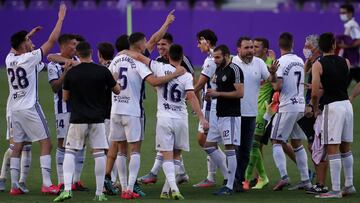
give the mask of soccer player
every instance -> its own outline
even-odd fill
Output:
[[[180,167],[179,163],[181,158],[181,151],[189,151],[188,119],[188,115],[185,101],[189,102],[193,109],[196,113],[205,130],[208,128],[208,123],[200,109],[199,102],[194,92],[192,77],[190,73],[186,73],[158,87],[157,92],[158,103],[157,104],[157,115],[156,138],[156,150],[162,153],[164,160],[162,164],[162,167],[166,177],[166,181],[163,187],[160,197],[162,199],[169,199],[170,197],[169,191],[171,191],[171,197],[174,199],[184,199],[179,190],[176,183],[175,176],[179,171]],[[126,53],[146,64],[148,64],[156,77],[163,77],[169,74],[173,74],[182,69],[181,64],[183,53],[182,46],[174,44],[170,47],[169,52],[170,65],[151,60],[139,54],[129,52]]]
[[[92,62],[92,50],[89,43],[85,42],[81,42],[76,47],[76,52],[80,59],[81,63],[74,68],[70,69],[65,76],[63,88],[63,101],[70,101],[72,108],[70,119],[70,124],[65,145],[64,172],[64,191],[58,197],[53,200],[56,202],[63,201],[72,197],[71,186],[73,176],[75,168],[75,155],[78,150],[82,150],[85,144],[85,140],[89,138],[93,156],[95,160],[95,168],[96,184],[95,201],[103,201],[107,200],[103,192],[103,188],[105,173],[105,168],[106,160],[105,151],[108,147],[105,132],[104,120],[106,112],[106,89],[110,89],[116,94],[120,94],[120,86],[117,84],[109,70]],[[70,62],[64,66],[72,65]]]
[[[159,78],[155,78],[151,71],[143,64],[125,55],[120,54],[114,58],[109,68],[121,85],[122,90],[119,96],[113,96],[112,103],[110,127],[110,140],[118,144],[118,155],[116,160],[118,164],[118,168],[122,190],[121,198],[128,199],[139,198],[139,194],[134,193],[134,186],[140,166],[140,151],[141,143],[144,138],[144,111],[142,105],[143,96],[145,88],[144,80],[155,86],[163,84],[176,77],[184,73],[183,72],[179,72]],[[129,38],[130,50],[140,53],[144,53],[146,46],[146,39],[144,33],[133,33]],[[128,144],[131,152],[129,166],[129,177],[127,182],[126,162],[127,156],[127,146]]]
[[[244,86],[243,88],[244,78],[241,68],[231,62],[229,48],[225,45],[220,45],[214,49],[213,58],[214,56],[214,61],[217,67],[214,77],[212,79],[217,86],[207,90],[207,96],[213,98],[217,98],[216,113],[218,118],[215,124],[210,126],[204,147],[204,149],[224,175],[225,185],[219,190],[214,193],[216,195],[228,195],[233,193],[233,188],[237,163],[235,151],[235,147],[240,145],[240,124],[241,126],[240,100],[243,96],[244,92]],[[225,146],[226,159],[224,159],[218,149],[218,144],[222,142]]]
[[[62,92],[63,82],[65,77],[68,70],[63,67],[64,63],[50,62],[48,65],[48,79],[51,87],[54,93],[54,106],[56,122],[56,130],[58,142],[56,153],[56,160],[58,180],[58,186],[61,191],[64,187],[63,164],[65,153],[64,140],[66,137],[69,126],[70,114],[71,109],[71,105],[68,100],[66,103],[62,98],[63,90]],[[76,35],[68,34],[64,34],[59,37],[58,42],[60,49],[60,54],[57,54],[65,60],[69,60],[78,61],[78,58],[75,56],[76,52],[76,46],[78,43]],[[76,155],[76,170],[73,181],[72,190],[83,191],[88,191],[88,188],[84,187],[80,180],[80,176],[83,168],[84,156],[85,150],[79,150]],[[52,59],[50,53],[48,58]],[[56,59],[56,55],[52,57]]]
[[[274,161],[280,173],[281,179],[272,190],[280,190],[289,184],[290,180],[287,173],[286,166],[286,156],[281,145],[289,139],[291,139],[291,144],[294,150],[296,159],[297,167],[300,173],[301,181],[296,187],[306,189],[311,187],[311,183],[309,177],[306,151],[301,142],[301,140],[307,138],[297,122],[299,119],[303,117],[305,108],[304,89],[304,68],[304,64],[302,59],[292,53],[293,45],[293,36],[289,33],[285,32],[280,35],[279,40],[279,44],[281,55],[278,61],[280,65],[277,73],[278,79],[276,83],[272,83],[275,91],[280,91],[280,100],[279,109],[274,118],[272,129],[271,138],[273,146],[273,155]]]
[[[59,36],[66,13],[66,6],[62,4],[59,11],[57,22],[48,40],[38,49],[34,50],[34,45],[31,40],[27,37],[27,32],[23,30],[12,35],[11,40],[12,47],[16,52],[8,55],[6,59],[6,64],[10,94],[11,98],[9,104],[11,111],[11,123],[13,126],[13,133],[14,149],[11,156],[10,165],[12,188],[9,193],[12,195],[17,195],[25,193],[19,188],[19,181],[20,157],[24,142],[34,142],[39,141],[41,149],[40,154],[40,162],[43,181],[41,191],[44,193],[58,194],[59,189],[51,183],[51,158],[50,154],[51,148],[51,144],[49,136],[49,131],[45,117],[38,102],[37,93],[37,74],[44,66],[40,64],[43,55],[46,55],[54,45]]]
[[[323,93],[321,98],[324,105],[322,128],[321,128],[323,135],[321,141],[326,145],[330,169],[330,173],[332,186],[332,190],[328,192],[317,195],[318,198],[341,198],[342,196],[357,193],[353,184],[353,156],[350,148],[353,140],[353,109],[348,97],[346,81],[349,73],[350,64],[348,60],[334,54],[336,46],[333,33],[322,33],[319,38],[319,45],[320,49],[323,53],[323,57],[312,65],[312,87],[311,100],[313,105],[315,116],[319,116],[319,90],[322,85]],[[344,171],[345,186],[341,191],[341,174],[342,164]]]

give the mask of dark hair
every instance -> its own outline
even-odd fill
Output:
[[[97,45],[97,48],[102,58],[106,60],[112,60],[114,55],[115,50],[114,49],[113,45],[110,43],[106,42],[102,42]]]
[[[173,61],[177,61],[177,62],[182,60],[183,56],[183,50],[182,46],[177,44],[174,44],[170,46],[169,51],[169,56]]]
[[[265,48],[269,49],[269,41],[265,38],[255,38],[254,41],[258,41],[262,43],[263,48]]]
[[[331,51],[332,47],[333,46],[335,42],[335,38],[333,33],[329,32],[325,33],[322,33],[319,37],[319,47],[321,51],[327,53]]]
[[[77,36],[72,34],[62,34],[58,39],[58,44],[61,45],[66,43],[74,39],[78,40],[77,39]]]
[[[196,37],[197,36],[198,41],[202,36],[205,40],[209,40],[210,44],[210,45],[215,46],[216,46],[216,44],[218,40],[217,36],[216,35],[213,31],[209,29],[204,29],[206,30],[203,30],[197,33]]]
[[[79,34],[75,35],[75,39],[79,42],[83,42],[86,41],[84,37],[81,35],[77,35]]]
[[[355,10],[353,5],[351,4],[344,4],[339,7],[342,9],[344,9],[348,12],[354,14]]]
[[[214,52],[218,51],[222,51],[221,52],[223,56],[229,55],[230,57],[230,52],[228,47],[225,45],[224,44],[217,46],[214,50]]]
[[[84,41],[85,42],[80,42],[76,47],[76,51],[78,56],[81,58],[87,58],[91,56],[92,49],[91,48],[90,44],[88,42]]]
[[[120,52],[126,49],[129,49],[130,45],[129,42],[129,38],[127,34],[124,34],[120,36],[116,39],[115,46],[118,52]]]
[[[285,32],[281,34],[279,38],[279,47],[284,50],[289,51],[293,48],[293,37],[291,33]]]
[[[165,40],[167,40],[171,45],[173,42],[173,36],[169,33],[165,33],[163,37],[161,38]]]
[[[145,37],[146,36],[142,33],[140,32],[136,32],[134,33],[129,36],[129,41],[130,45],[133,45],[138,42],[144,39]]]
[[[239,38],[237,42],[237,46],[238,48],[241,47],[242,41],[250,41],[251,39],[252,38],[245,36],[243,36]]]
[[[23,30],[18,32],[17,32],[12,35],[11,38],[11,47],[15,49],[16,51],[19,48],[22,43],[26,41],[26,37],[28,33],[27,31]]]

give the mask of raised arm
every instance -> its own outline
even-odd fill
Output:
[[[48,54],[47,57],[48,61],[54,62],[57,63],[64,63],[71,62],[75,64],[77,64],[81,63],[74,60],[63,57],[61,55],[57,54]]]
[[[146,76],[146,81],[151,85],[155,87],[161,85],[162,85],[177,77],[186,73],[186,69],[183,67],[181,66],[176,68],[176,71],[170,74],[168,74],[164,76],[156,77],[152,74],[147,77]]]
[[[268,76],[268,81],[274,83],[277,81],[277,77],[276,73],[278,69],[279,65],[279,62],[276,60],[274,60],[270,66],[269,68],[268,66],[268,70],[270,74],[269,78]]]
[[[172,10],[168,15],[165,21],[158,31],[153,34],[149,40],[146,45],[147,50],[151,53],[155,47],[157,43],[158,42],[160,41],[167,31],[171,23],[175,20],[175,16],[172,14],[176,11],[174,10]]]
[[[53,30],[48,39],[41,47],[41,49],[43,53],[43,55],[47,55],[51,49],[55,44],[60,34],[62,26],[66,13],[66,8],[65,4],[61,4],[60,7],[58,15],[58,19],[56,24]]]
[[[27,34],[27,36],[25,37],[30,38],[44,27],[38,26],[34,28]]]

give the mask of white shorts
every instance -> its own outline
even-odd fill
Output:
[[[144,117],[138,117],[126,115],[115,114],[111,114],[110,125],[110,140],[113,141],[126,141],[130,143],[136,142],[144,140]]]
[[[334,102],[324,106],[323,119],[321,134],[323,135],[321,141],[322,144],[341,144],[341,142],[353,142],[353,109],[351,104],[348,100],[342,101]]]
[[[105,129],[105,133],[108,143],[110,143],[110,135],[109,137],[110,133],[110,119],[105,119],[104,121]]]
[[[225,145],[234,145],[239,146],[241,142],[241,117],[218,117],[213,125],[210,125],[210,128],[207,137],[206,142],[213,142],[222,143]]]
[[[271,139],[276,140],[278,140],[286,142],[289,138],[292,139],[307,139],[305,134],[297,122],[299,120],[303,117],[304,113],[296,112],[280,112],[276,113],[272,124]]]
[[[217,121],[216,109],[212,109],[209,111],[204,111],[204,110],[202,111],[205,116],[206,120],[209,122],[209,126],[215,125]],[[202,124],[201,126],[200,121],[198,127],[198,132],[203,133],[205,133]],[[209,130],[206,133],[207,134]]]
[[[35,142],[41,140],[48,139],[50,134],[46,119],[40,105],[37,102],[34,106],[28,109],[12,111],[11,121],[13,130],[13,141],[18,143],[23,142]]]
[[[156,130],[156,150],[159,151],[172,151],[176,149],[184,151],[190,151],[189,142],[188,121],[188,117],[180,119],[181,118],[174,118],[158,117],[157,119]]]
[[[13,138],[13,130],[11,120],[11,116],[7,116],[6,119],[7,124],[6,131],[6,140],[10,140],[10,138]]]
[[[70,123],[70,128],[69,126],[68,134],[66,138],[66,142],[65,147],[67,149],[73,149],[80,150],[84,148],[86,139],[89,138],[91,148],[94,149],[108,149],[108,144],[105,133],[105,127],[104,123],[84,124],[76,124]]]
[[[56,121],[56,134],[58,139],[60,138],[64,139],[66,136],[68,131],[70,118],[70,114],[69,112],[67,113],[60,113],[55,115]]]

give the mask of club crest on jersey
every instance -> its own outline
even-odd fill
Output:
[[[226,75],[225,74],[222,78],[222,80],[224,83],[227,79]]]

